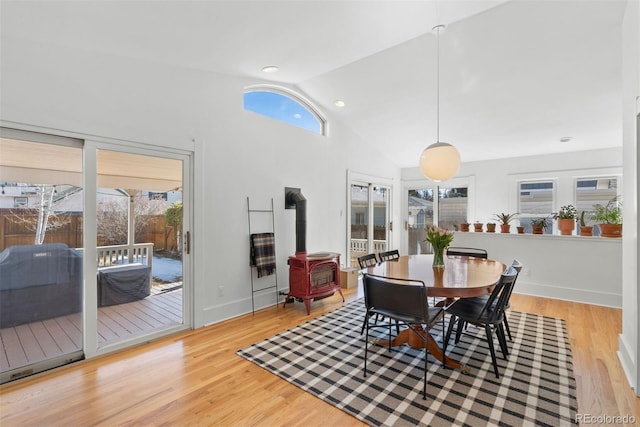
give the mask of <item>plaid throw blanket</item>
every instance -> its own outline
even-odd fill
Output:
[[[257,276],[261,277],[273,274],[276,268],[275,255],[275,238],[273,233],[250,234],[251,250],[251,265],[257,267]]]

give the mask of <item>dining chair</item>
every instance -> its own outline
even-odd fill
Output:
[[[510,295],[518,273],[511,265],[501,276],[489,297],[483,304],[468,298],[462,298],[445,308],[445,312],[450,315],[450,319],[443,345],[443,351],[445,355],[454,325],[458,324],[455,340],[457,345],[463,332],[463,328],[466,322],[484,327],[495,374],[499,379],[499,372],[495,353],[493,335],[496,335],[505,361],[508,355],[507,345],[503,326],[505,305]]]
[[[468,247],[448,247],[447,250],[446,255],[451,256],[469,256],[473,257],[487,259],[489,255],[485,249]]]
[[[510,308],[510,298],[514,288],[515,288],[515,283],[524,265],[518,260],[515,258],[511,265],[517,272],[516,277],[514,284],[506,298],[505,310]],[[504,328],[510,341],[513,341],[512,335],[510,329],[507,316],[505,311],[503,322]],[[474,297],[467,299],[470,301],[474,301],[480,304],[484,304],[489,297],[489,295],[485,295],[483,296]],[[466,324],[465,327],[466,330]]]
[[[381,315],[409,328],[413,333],[417,335],[424,344],[424,372],[423,399],[426,400],[426,396],[428,353],[428,332],[440,318],[444,319],[442,307],[429,307],[427,301],[427,289],[423,281],[395,279],[365,274],[363,278],[363,285],[367,319],[375,315]],[[389,342],[389,351],[391,351],[391,322],[385,325],[373,324],[367,320],[366,324],[364,370],[364,376],[367,377],[367,363],[369,343],[369,332],[371,328],[379,328],[384,327],[388,328]]]
[[[358,263],[361,269],[376,265],[379,262],[375,253],[371,253],[357,258]]]
[[[378,262],[377,256],[374,252],[357,258],[360,269],[364,269],[371,266],[375,266]],[[365,316],[361,329],[361,335],[363,334],[365,329],[368,318]],[[380,320],[384,320],[384,318],[376,315],[374,320],[376,323]],[[399,332],[399,325],[397,329]]]
[[[396,260],[399,259],[400,255],[399,256],[399,252],[396,248],[396,250],[392,250],[383,252],[380,252],[378,255],[380,259],[381,262],[392,260]]]

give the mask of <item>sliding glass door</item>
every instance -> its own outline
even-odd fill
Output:
[[[190,258],[189,221],[191,200],[184,184],[189,178],[190,157],[186,154],[99,142],[0,128],[0,382],[6,382],[63,364],[139,343],[190,326],[189,286]]]
[[[74,139],[1,129],[0,144],[0,342],[0,382],[5,382],[82,358],[83,353],[82,309],[83,289],[83,235],[82,142]]]

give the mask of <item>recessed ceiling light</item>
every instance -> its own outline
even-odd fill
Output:
[[[560,142],[567,143],[565,142],[569,142],[573,140],[573,137],[561,137],[560,140]]]
[[[341,100],[336,100],[335,102],[334,100],[334,105],[341,108],[345,106],[345,102]]]
[[[274,73],[278,71],[280,67],[272,65],[270,66],[266,66],[262,68],[262,71],[266,73]]]

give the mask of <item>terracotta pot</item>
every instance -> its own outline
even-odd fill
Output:
[[[481,223],[474,223],[474,231],[477,232],[482,232],[483,230],[483,224]]]
[[[496,224],[488,223],[487,226],[487,232],[491,233],[495,232]]]
[[[520,234],[524,234],[525,230],[525,227],[523,226],[519,226],[515,227],[517,228],[517,233]]]
[[[598,224],[600,229],[601,233],[600,233],[602,237],[608,237],[617,238],[622,237],[622,224]]]
[[[593,227],[591,226],[581,226],[580,229],[580,236],[592,236],[592,231]]]
[[[572,234],[575,227],[575,220],[572,218],[559,218],[558,221],[558,229],[560,230],[560,234],[563,235],[570,235]]]
[[[532,234],[543,234],[544,232],[544,231],[543,227],[532,227]]]
[[[500,225],[501,233],[506,233],[506,234],[510,233],[510,224],[502,224]]]
[[[469,228],[470,224],[466,223],[461,223],[459,226],[459,230],[462,232],[469,232]]]

